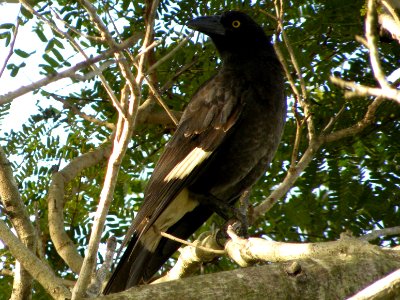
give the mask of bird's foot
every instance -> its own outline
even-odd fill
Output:
[[[231,225],[237,235],[244,238],[248,237],[247,229],[248,227],[247,206],[238,209],[230,204],[229,202],[223,201],[212,195],[202,195],[194,194],[201,204],[209,206],[212,210],[227,221],[222,227],[222,228],[217,234],[217,241],[222,247],[229,238],[227,231],[228,226]],[[241,199],[247,199],[248,195],[247,193],[242,195]]]
[[[216,238],[217,243],[222,247],[224,247],[226,243],[230,238],[230,237],[227,231],[229,226],[231,226],[231,227],[237,235],[244,238],[248,238],[248,234],[247,229],[248,229],[247,222],[245,223],[237,219],[231,219],[227,221],[217,233]]]

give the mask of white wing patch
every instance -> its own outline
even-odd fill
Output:
[[[196,147],[181,161],[172,169],[164,179],[164,182],[168,182],[168,181],[176,179],[182,179],[189,175],[194,169],[197,166],[201,164],[204,160],[210,156],[211,152],[204,151],[203,149]]]
[[[197,207],[199,203],[198,201],[189,197],[189,192],[187,189],[183,189],[173,200],[160,215],[154,223],[144,235],[141,239],[141,241],[146,249],[149,251],[154,252],[157,247],[159,242],[161,238],[160,231],[165,232],[172,226],[176,223],[187,213],[191,211]]]

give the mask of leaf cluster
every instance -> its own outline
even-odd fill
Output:
[[[400,185],[400,107],[394,103],[387,102],[379,110],[374,124],[361,134],[322,147],[290,192],[267,213],[265,221],[250,229],[252,235],[269,237],[279,241],[321,241],[337,239],[344,230],[358,236],[373,229],[399,225]],[[0,141],[12,164],[23,200],[40,234],[43,254],[57,273],[66,278],[74,278],[50,242],[47,221],[47,194],[53,172],[62,169],[74,158],[95,148],[108,140],[110,129],[94,124],[74,113],[65,105],[60,106],[59,99],[100,120],[115,123],[117,115],[104,88],[95,76],[82,83],[75,79],[67,86],[59,91],[38,90],[32,100],[38,100],[39,113],[30,117],[20,131],[2,132]],[[343,111],[332,128],[336,131],[353,125],[362,119],[371,100],[367,98],[346,99],[342,90],[332,84],[328,77],[334,74],[344,79],[375,86],[367,51],[355,39],[355,35],[364,35],[363,0],[350,1],[340,0],[325,1],[303,0],[299,1],[285,1],[284,27],[305,81],[310,106],[317,131],[321,131],[339,111]],[[122,163],[103,241],[112,234],[122,239],[142,200],[146,183],[163,148],[173,131],[169,126],[141,124],[137,127],[128,151]],[[218,13],[228,9],[240,9],[249,13],[262,24],[269,35],[275,34],[276,20],[264,12],[275,15],[273,1],[190,1],[166,0],[158,7],[154,38],[161,41],[160,45],[149,53],[149,67],[170,52],[188,31],[183,25],[194,16]],[[149,75],[162,91],[163,100],[173,110],[182,111],[197,88],[214,74],[220,62],[213,46],[201,36],[195,36],[172,57]],[[18,57],[7,64],[9,75],[17,80],[26,65],[37,64],[39,74],[50,76],[81,60],[80,56],[61,35],[24,9],[20,18],[21,26],[34,23],[32,35],[43,47],[39,63],[28,60],[35,53],[29,45],[21,45],[13,51]],[[105,163],[86,169],[66,187],[64,215],[67,232],[82,254],[88,242],[92,220],[90,213],[95,211],[104,176]],[[54,9],[66,25],[65,32],[92,56],[108,48],[86,11],[74,1],[36,1],[35,10],[48,19]],[[304,113],[295,102],[293,92],[287,82],[286,93],[290,107],[282,143],[269,170],[259,181],[251,194],[251,203],[256,206],[282,181],[290,167],[297,126],[295,115],[303,117]],[[145,7],[142,1],[123,1],[94,2],[98,14],[118,42],[134,35],[143,36],[146,24]],[[386,74],[394,73],[400,50],[395,42],[380,43],[380,53]],[[102,74],[119,98],[125,81],[116,64],[112,63]],[[0,23],[0,38],[9,47],[14,25]],[[281,34],[277,34],[275,41],[289,63],[293,76],[297,78]],[[220,260],[205,271],[234,268],[230,261]],[[10,277],[0,276],[0,293],[10,293]],[[304,127],[297,157],[301,156],[307,147],[307,131]],[[140,40],[123,54],[133,58],[140,52]],[[375,242],[382,245],[398,244],[398,237],[385,237]],[[10,267],[13,261],[5,249],[3,263]],[[144,101],[152,97],[145,83],[142,92]],[[8,106],[0,106],[0,122],[7,113]],[[208,229],[213,222],[222,223],[213,217],[200,231]],[[79,75],[87,75],[92,71],[88,68],[81,71]],[[37,296],[44,295],[39,290]]]

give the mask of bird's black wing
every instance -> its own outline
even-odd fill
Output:
[[[218,147],[227,135],[236,122],[242,109],[242,104],[238,96],[232,93],[231,87],[226,86],[226,74],[223,81],[222,76],[218,74],[202,86],[192,99],[185,110],[178,127],[159,160],[146,188],[144,202],[133,223],[134,227],[138,229],[149,228],[185,185],[195,177],[198,170]]]
[[[150,254],[154,252],[158,245],[160,238],[158,231],[167,231],[172,227],[188,213],[194,210],[200,204],[195,200],[190,198],[186,187],[196,176],[198,170],[202,168],[210,157],[218,148],[229,133],[231,128],[236,124],[242,110],[242,104],[239,97],[232,92],[232,87],[224,85],[228,80],[219,73],[203,85],[193,97],[185,110],[175,133],[167,145],[157,164],[146,188],[144,201],[130,228],[125,240],[132,238],[127,248],[106,288],[105,293],[123,290],[137,283],[146,271],[146,264],[151,258]],[[197,223],[201,224],[204,220],[199,219]],[[169,256],[161,259],[166,260]]]

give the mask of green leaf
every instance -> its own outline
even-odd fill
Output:
[[[0,29],[14,29],[15,27],[15,25],[11,23],[3,23],[5,24],[0,24]]]
[[[63,56],[57,49],[53,48],[51,51],[55,56],[59,62],[64,62],[64,58]]]
[[[22,6],[21,9],[21,14],[28,19],[32,19],[33,17],[32,13],[28,11],[25,7]]]
[[[54,39],[51,39],[47,44],[45,50],[46,54],[47,53],[53,49],[55,44]]]
[[[42,56],[44,60],[50,64],[50,66],[54,67],[55,68],[59,66],[59,63],[54,59],[47,54],[43,54],[43,56]]]
[[[33,53],[28,53],[20,49],[16,49],[15,48],[14,53],[23,58],[27,58]]]
[[[5,33],[0,33],[0,39],[6,39],[5,44],[6,48],[8,46],[11,40],[11,33],[9,32],[3,32]]]
[[[63,44],[59,39],[55,38],[53,39],[54,41],[54,43],[57,47],[61,49],[65,49],[64,45]]]
[[[44,34],[42,30],[36,29],[38,30],[35,30],[36,33],[39,38],[42,42],[48,42],[48,40]]]
[[[10,70],[11,70],[10,75],[11,77],[15,77],[18,73],[20,69],[26,66],[26,63],[24,62],[19,65],[11,64],[7,65],[7,69]]]

